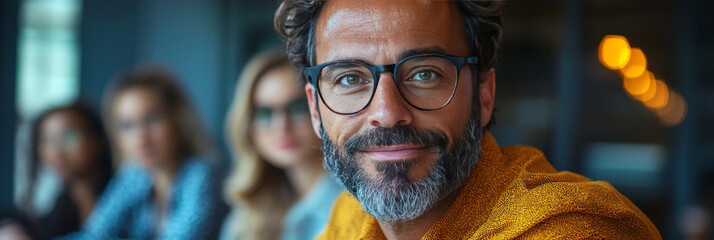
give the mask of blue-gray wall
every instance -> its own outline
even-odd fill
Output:
[[[118,73],[132,68],[137,63],[137,50],[138,40],[137,35],[138,25],[138,0],[111,0],[107,1],[83,1],[80,31],[80,72],[81,94],[90,101],[94,102],[98,107],[106,83]]]
[[[220,85],[224,76],[221,63],[222,29],[222,17],[220,1],[212,0],[154,0],[150,1],[141,1],[139,17],[141,23],[138,27],[138,39],[142,44],[138,46],[136,53],[139,61],[144,61],[161,63],[171,68],[181,78],[184,88],[196,107],[206,126],[214,135],[218,134],[219,125],[223,106]]]
[[[3,0],[0,4],[0,113],[0,219],[8,215],[12,208],[12,199],[14,160],[14,141],[15,131],[17,124],[17,114],[15,110],[15,90],[16,62],[17,55],[16,53],[18,26],[18,0]]]
[[[203,121],[205,127],[222,151],[224,157],[228,157],[223,134],[224,119],[233,95],[236,79],[243,66],[250,56],[261,50],[282,44],[272,27],[272,16],[278,5],[278,1],[186,0],[110,0],[106,1],[84,1],[81,31],[81,94],[98,105],[107,82],[118,73],[128,70],[140,63],[159,64],[169,68],[180,78],[183,87]]]
[[[98,105],[105,87],[109,80],[119,73],[130,69],[141,63],[157,64],[167,67],[180,79],[183,88],[199,114],[206,128],[215,139],[222,139],[221,130],[226,104],[222,85],[226,83],[226,74],[224,70],[223,59],[226,52],[222,50],[223,42],[223,1],[217,0],[112,0],[108,1],[84,1],[81,33],[81,94]]]

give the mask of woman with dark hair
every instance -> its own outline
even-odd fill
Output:
[[[106,134],[98,116],[85,105],[76,103],[68,106],[50,109],[39,116],[32,125],[29,165],[30,169],[29,190],[25,192],[18,220],[21,227],[10,225],[3,227],[6,232],[13,228],[32,239],[49,239],[67,234],[78,230],[82,224],[87,219],[112,175],[112,162]],[[30,205],[34,200],[39,175],[39,171],[42,166],[49,167],[60,179],[64,186],[51,211],[41,216],[37,216]]]
[[[220,176],[209,158],[212,152],[209,142],[202,131],[197,116],[177,84],[175,78],[168,73],[154,68],[141,68],[119,76],[108,88],[104,95],[103,108],[104,118],[115,152],[115,158],[121,160],[120,167],[82,231],[67,238],[74,239],[113,239],[118,238],[141,239],[213,239],[217,237],[223,208],[219,187]]]

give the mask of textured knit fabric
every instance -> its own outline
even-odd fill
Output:
[[[569,172],[557,172],[548,162],[541,151],[531,147],[511,146],[500,148],[489,132],[485,132],[482,142],[482,151],[477,163],[447,210],[428,231],[422,239],[662,239],[658,231],[646,216],[632,203],[609,184],[601,181],[592,181],[582,176]],[[336,201],[331,218],[326,231],[319,239],[385,239],[377,221],[365,212],[355,197],[345,192]]]
[[[90,217],[86,221],[82,231],[67,237],[66,239],[118,239],[122,238],[135,239],[216,239],[218,232],[225,208],[219,193],[220,176],[209,162],[204,159],[185,159],[179,168],[172,184],[168,212],[163,217],[163,224],[159,224],[159,217],[154,204],[153,183],[149,173],[144,169],[133,163],[128,163],[123,166],[111,181]]]

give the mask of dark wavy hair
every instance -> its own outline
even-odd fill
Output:
[[[313,40],[316,22],[322,8],[328,0],[285,0],[276,11],[274,19],[274,26],[279,35],[285,39],[287,55],[294,66],[302,73],[305,68],[316,64],[314,60],[314,50],[315,44]],[[473,72],[486,72],[495,66],[498,52],[498,48],[502,34],[502,1],[463,0],[455,2],[464,20],[464,34],[472,55],[478,56],[479,63],[471,66]],[[477,93],[480,81],[480,74],[474,74],[474,87]],[[489,128],[496,121],[493,114],[491,119],[485,128]],[[307,84],[307,78],[301,73],[300,82]],[[479,100],[476,96],[473,101],[479,105]],[[474,111],[479,108],[474,107]]]
[[[35,196],[35,187],[37,187],[41,162],[39,155],[40,147],[40,135],[41,137],[40,127],[50,115],[60,112],[70,112],[80,117],[86,124],[82,130],[84,134],[88,136],[94,141],[98,141],[100,150],[95,160],[97,165],[96,171],[100,172],[100,179],[96,186],[98,194],[102,192],[109,181],[113,174],[113,164],[111,150],[106,132],[99,115],[90,105],[82,101],[77,101],[68,105],[53,108],[46,111],[41,114],[33,121],[31,126],[30,145],[28,151],[29,161],[29,187],[23,196],[21,210],[26,212],[31,215],[35,213],[31,205]]]

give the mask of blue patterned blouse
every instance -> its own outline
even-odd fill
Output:
[[[81,232],[70,235],[64,239],[213,239],[217,238],[221,221],[224,216],[226,208],[220,194],[220,174],[216,173],[215,167],[205,159],[190,158],[183,161],[176,174],[171,189],[170,201],[168,210],[163,217],[158,216],[154,203],[153,182],[147,170],[134,163],[128,163],[121,167],[109,184],[90,217],[85,222]]]

